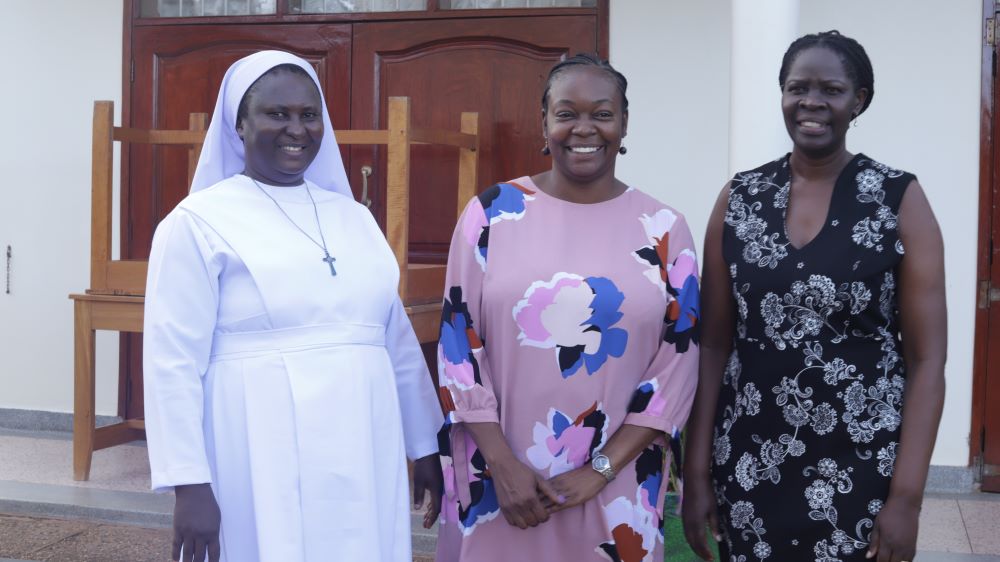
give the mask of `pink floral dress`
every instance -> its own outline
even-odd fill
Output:
[[[689,229],[682,215],[635,188],[599,204],[577,204],[550,197],[525,177],[489,188],[467,205],[451,242],[438,356],[440,391],[447,418],[439,437],[446,487],[438,541],[439,562],[513,560],[658,562],[663,559],[662,512],[667,440],[676,436],[689,414],[697,378],[699,296],[696,254]],[[616,467],[617,477],[588,503],[554,514],[547,522],[525,531],[509,525],[501,513],[489,469],[462,422],[497,422],[518,459],[548,479],[586,464],[623,423],[659,429],[664,435],[626,466]]]

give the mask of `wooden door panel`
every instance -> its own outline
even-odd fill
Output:
[[[1000,89],[995,72],[992,78],[993,107],[992,122],[993,140],[991,149],[992,171],[990,201],[985,202],[986,208],[991,209],[989,237],[994,242],[989,246],[993,254],[988,257],[989,289],[985,301],[987,330],[985,382],[982,389],[983,396],[974,396],[974,400],[982,400],[982,435],[973,435],[973,448],[981,448],[982,461],[981,490],[991,492],[1000,492],[1000,406],[1000,353],[1000,302],[993,302],[992,291],[1000,286],[1000,238],[1000,191],[1000,142],[996,141],[1000,126],[1000,111],[995,110],[1000,99]]]
[[[462,111],[479,111],[480,146],[478,177],[479,190],[495,182],[541,171],[549,165],[542,153],[540,96],[549,69],[563,54],[597,50],[598,41],[596,16],[539,16],[535,17],[471,19],[459,22],[433,21],[354,24],[351,127],[356,128],[385,128],[387,103],[389,96],[409,96],[412,101],[412,119],[415,127],[458,130]],[[415,146],[411,152],[410,259],[416,262],[444,263],[456,216],[457,150],[443,147]],[[377,173],[369,180],[374,213],[384,227],[385,150],[368,147],[352,148],[352,163],[349,173],[353,184],[360,184],[360,166],[370,164]]]
[[[261,49],[278,49],[292,52],[311,62],[317,71],[335,129],[349,126],[351,24],[297,24],[293,25],[197,25],[140,27],[133,30],[134,81],[131,90],[131,126],[141,128],[186,129],[191,112],[213,113],[220,84],[226,70],[236,60]],[[155,226],[188,193],[186,148],[136,145],[128,148],[122,155],[127,165],[123,171],[123,233],[122,256],[131,259],[147,259]],[[121,339],[119,413],[127,418],[143,418],[141,334],[122,334]],[[342,152],[345,164],[349,162],[350,154],[345,148]]]
[[[1000,321],[1000,302],[991,303],[988,315],[988,332],[987,369],[984,392],[983,425],[983,435],[980,443],[973,442],[974,447],[982,446],[982,454],[983,471],[981,483],[981,491],[1000,492],[1000,406],[1000,370]],[[993,275],[993,287],[1000,287],[998,276]],[[992,224],[997,225],[995,217]],[[1000,233],[994,232],[994,236]]]

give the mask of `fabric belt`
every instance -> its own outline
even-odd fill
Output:
[[[231,354],[290,351],[303,348],[345,345],[358,345],[385,346],[385,325],[337,323],[258,331],[225,333],[217,332],[213,335],[212,358]]]

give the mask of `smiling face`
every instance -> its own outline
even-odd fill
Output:
[[[823,47],[811,47],[800,52],[790,66],[782,91],[782,107],[786,128],[797,150],[812,157],[823,157],[845,149],[845,138],[850,122],[861,110],[868,92],[863,88],[856,88],[839,56],[831,50]]]
[[[247,115],[239,120],[236,129],[243,141],[245,152],[245,175],[271,185],[296,185],[301,183],[305,171],[317,155],[323,136],[322,99],[314,82],[307,76],[279,68],[264,74],[247,92]]]
[[[548,97],[548,108],[543,114],[543,134],[547,139],[553,162],[553,170],[575,183],[589,183],[602,178],[613,177],[616,157],[627,129],[628,114],[623,108],[622,96],[612,78],[599,68],[579,67],[565,70],[553,81]]]

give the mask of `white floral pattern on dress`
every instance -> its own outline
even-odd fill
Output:
[[[813,520],[828,523],[834,530],[831,534],[829,542],[825,539],[817,542],[814,550],[819,561],[827,557],[833,560],[840,554],[848,556],[867,547],[867,534],[865,530],[873,527],[873,519],[865,518],[857,522],[854,529],[856,536],[851,536],[839,527],[839,513],[833,502],[837,494],[850,494],[854,486],[851,476],[854,468],[839,469],[837,462],[829,458],[822,458],[815,467],[809,466],[803,471],[803,475],[809,477],[816,473],[819,477],[809,485],[804,494],[811,510],[808,515]]]
[[[883,507],[897,453],[906,373],[901,358],[895,272],[903,250],[898,240],[896,213],[908,176],[861,156],[852,159],[835,189],[825,236],[802,248],[791,248],[782,227],[790,187],[787,158],[733,177],[725,221],[723,252],[728,263],[735,314],[735,347],[724,372],[713,442],[713,478],[730,562],[765,560],[841,562],[863,558],[874,519]],[[770,498],[777,493],[791,497],[775,506]],[[783,260],[792,251],[796,259]]]
[[[741,392],[737,391],[736,407],[727,405],[724,410],[724,418],[721,434],[718,426],[714,430],[713,456],[716,465],[723,465],[728,461],[731,450],[731,444],[729,438],[729,431],[739,418],[743,416],[754,416],[759,413],[762,395],[753,382],[745,384]],[[732,353],[730,357],[723,375],[723,384],[730,385],[737,389],[739,382],[739,375],[741,367],[737,353]]]
[[[875,218],[865,217],[854,225],[852,238],[855,243],[869,249],[873,249],[877,252],[883,252],[883,246],[880,242],[884,236],[883,231],[897,229],[898,215],[884,202],[886,194],[883,185],[886,178],[897,178],[902,176],[903,172],[874,161],[861,159],[858,163],[859,166],[870,165],[857,174],[855,179],[857,187],[856,199],[862,203],[870,203],[878,206],[876,211]],[[893,247],[901,256],[904,252],[903,243],[897,239]]]
[[[851,284],[843,283],[838,287],[828,276],[813,274],[805,281],[796,281],[792,283],[791,290],[780,297],[772,292],[767,292],[760,305],[760,312],[765,324],[764,332],[779,350],[783,350],[789,345],[797,349],[805,338],[818,336],[822,328],[827,327],[834,333],[833,342],[838,343],[847,336],[846,325],[837,327],[831,324],[830,317],[847,307],[864,309],[867,305],[861,306],[861,298],[865,295],[853,295]],[[780,328],[788,326],[783,332]]]
[[[733,181],[728,208],[725,214],[725,223],[733,228],[738,239],[744,243],[743,257],[745,262],[772,269],[777,267],[778,262],[788,255],[787,243],[778,243],[779,233],[766,234],[768,223],[756,214],[762,207],[761,202],[744,203],[743,195],[736,191],[744,188],[749,195],[754,196],[772,188],[776,188],[773,204],[775,208],[783,208],[787,206],[790,183],[779,185],[773,182],[777,173],[765,176],[760,173],[737,174]]]

